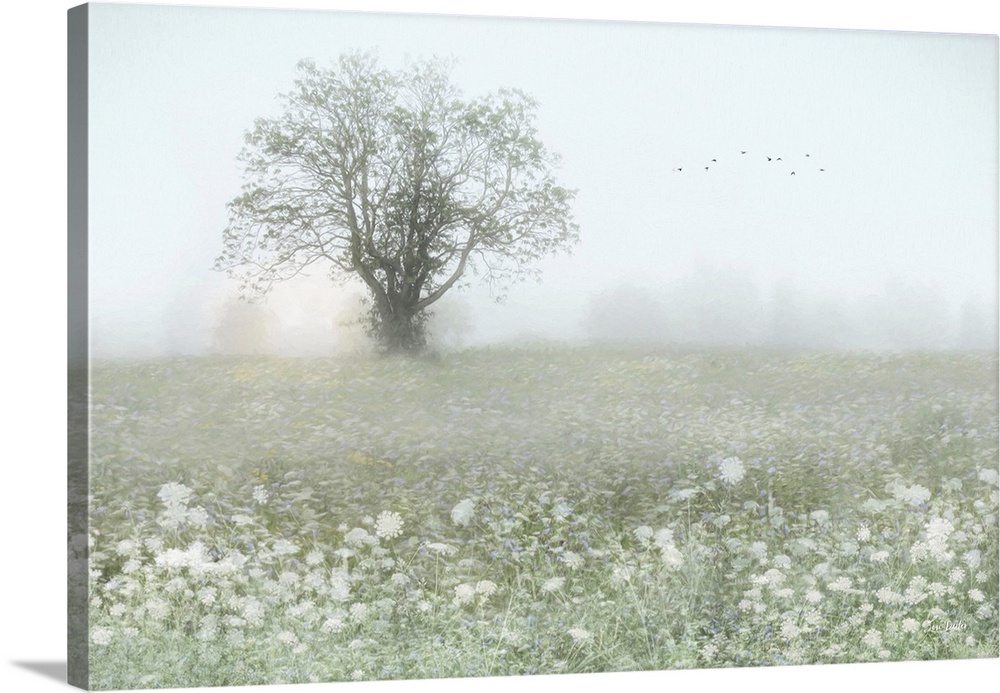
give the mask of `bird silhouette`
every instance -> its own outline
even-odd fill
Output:
[[[711,159],[711,162],[717,162],[717,159],[713,159],[715,158]]]
[[[825,170],[824,168],[820,168],[819,171],[824,172]]]
[[[780,161],[782,161],[782,159],[783,158],[779,157],[775,160]]]
[[[707,170],[708,172],[709,168],[707,165],[705,168],[706,172]]]
[[[769,162],[773,160],[772,159],[771,157],[767,157],[767,159]]]
[[[807,153],[806,155],[805,153],[805,157],[810,157],[810,154]]]
[[[747,153],[746,151],[742,151],[741,149],[740,154],[742,155]]]
[[[790,175],[794,176],[795,175],[796,175],[795,171],[792,171]]]

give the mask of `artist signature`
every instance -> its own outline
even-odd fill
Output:
[[[967,625],[963,622],[959,621],[953,621],[949,620],[942,623],[934,624],[927,629],[931,632],[963,631],[967,629]]]

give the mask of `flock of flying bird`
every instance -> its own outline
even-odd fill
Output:
[[[782,156],[765,156],[767,162],[774,163],[780,162],[784,163]],[[712,158],[704,167],[704,171],[709,171],[712,165],[718,163],[717,158]],[[681,172],[684,170],[681,166],[673,169],[674,172]],[[803,162],[802,166],[797,167],[802,170],[804,166],[808,164],[812,164],[811,160],[810,162]],[[748,151],[740,150],[739,155],[743,156],[748,154]],[[791,170],[789,175],[795,176],[797,171]],[[817,167],[819,172],[825,172],[825,168]],[[803,158],[811,158],[810,154],[806,153]],[[814,170],[811,165],[809,170]]]

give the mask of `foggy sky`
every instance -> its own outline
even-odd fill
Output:
[[[235,292],[235,283],[211,269],[227,222],[226,203],[239,193],[242,180],[236,156],[255,118],[281,113],[276,94],[290,89],[300,58],[328,66],[344,51],[376,49],[383,64],[395,70],[409,60],[444,54],[458,59],[452,80],[472,97],[506,86],[524,89],[539,101],[537,122],[543,143],[562,156],[559,182],[579,191],[574,207],[582,238],[571,256],[556,256],[541,264],[543,282],[515,285],[500,306],[475,282],[441,309],[471,321],[470,342],[479,343],[531,336],[586,337],[586,317],[596,298],[629,284],[660,293],[720,271],[738,276],[759,292],[763,306],[788,291],[850,306],[870,302],[901,286],[937,298],[954,317],[971,301],[995,313],[997,278],[997,41],[986,36],[415,16],[143,6],[90,5],[90,230],[92,343],[97,354],[195,352],[211,347],[220,312]],[[335,331],[356,290],[330,287],[328,304],[319,278],[279,291],[267,306],[283,329],[283,350],[290,354]],[[940,311],[918,312],[911,320],[937,320]]]

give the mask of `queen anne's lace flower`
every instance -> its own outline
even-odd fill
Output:
[[[470,584],[463,583],[456,586],[455,589],[455,595],[453,602],[455,605],[460,606],[470,603],[476,596],[476,589]]]
[[[91,630],[91,642],[97,645],[108,645],[111,641],[113,636],[113,632],[111,629],[104,627],[96,627]]]
[[[450,545],[439,542],[433,542],[426,544],[426,548],[433,553],[440,555],[449,555],[455,553],[457,549]]]
[[[349,546],[360,547],[369,544],[375,543],[376,541],[364,528],[354,528],[347,533],[344,538],[344,542]]]
[[[560,576],[550,578],[541,585],[541,590],[544,592],[555,592],[562,588],[565,583],[565,578]]]
[[[873,649],[881,648],[882,644],[882,635],[877,629],[871,629],[866,632],[862,638],[862,642],[867,646]]]
[[[165,505],[169,506],[176,505],[186,506],[195,493],[183,484],[171,482],[163,485],[157,495]]]
[[[321,625],[321,631],[325,633],[336,633],[341,631],[344,626],[342,619],[335,617],[330,617]]]
[[[404,523],[403,518],[398,513],[390,511],[384,511],[380,513],[375,522],[375,534],[379,537],[385,539],[391,539],[401,535]]]
[[[451,517],[453,522],[459,526],[468,526],[474,517],[475,509],[475,504],[473,500],[467,498],[456,504],[451,511]]]
[[[637,541],[644,544],[652,539],[654,532],[650,526],[644,525],[635,528],[633,531],[633,535]]]
[[[275,636],[278,641],[286,644],[293,645],[298,643],[298,639],[296,635],[292,632],[288,631],[282,631]]]
[[[734,485],[740,482],[744,477],[746,472],[744,464],[738,457],[729,457],[722,460],[719,464],[719,478],[727,484]]]
[[[931,495],[930,491],[926,488],[918,484],[908,487],[900,483],[897,483],[888,489],[896,499],[902,502],[912,505],[919,505],[926,502],[930,499]]]
[[[497,590],[497,585],[493,582],[489,580],[483,580],[478,582],[475,589],[477,593],[485,597],[488,597],[494,594]]]

